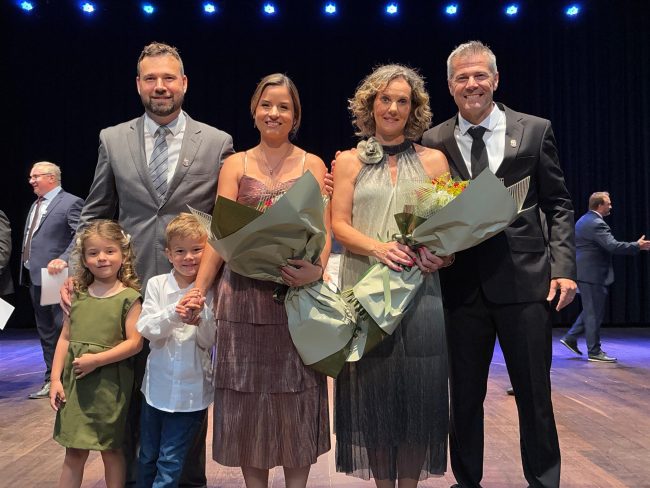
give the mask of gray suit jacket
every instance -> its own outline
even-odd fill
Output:
[[[9,264],[12,248],[10,223],[4,212],[0,211],[0,296],[6,295],[14,292],[14,288],[13,281]]]
[[[29,277],[33,285],[41,286],[41,268],[46,268],[48,263],[53,259],[58,258],[68,262],[70,251],[73,247],[75,233],[78,225],[80,213],[84,203],[81,198],[61,190],[49,204],[45,213],[41,215],[41,220],[39,226],[32,235],[31,247],[29,259]],[[23,235],[23,243],[20,249],[24,249],[25,242],[29,229],[29,219],[27,217]],[[24,274],[22,263],[20,269],[20,284],[27,284]],[[23,259],[21,254],[21,264]]]
[[[641,251],[638,242],[619,242],[613,236],[609,226],[598,213],[589,210],[576,222],[576,253],[578,273],[578,281],[602,285],[610,285],[614,280],[614,274],[612,260],[614,254],[636,255]]]
[[[169,271],[170,265],[164,254],[165,228],[169,221],[180,213],[188,211],[187,204],[201,211],[212,213],[215,200],[218,175],[223,159],[233,153],[232,137],[226,133],[192,119],[186,113],[187,119],[185,131],[177,166],[164,200],[160,202],[149,176],[144,143],[144,115],[138,118],[101,131],[98,161],[93,182],[81,216],[80,227],[97,218],[117,219],[124,230],[131,235],[136,255],[136,268],[144,288],[149,278]]]
[[[551,278],[576,278],[573,206],[564,182],[550,121],[538,117],[516,112],[498,103],[506,116],[506,140],[504,158],[496,174],[507,187],[530,175],[530,188],[524,204],[525,211],[504,231],[475,247],[457,254],[455,264],[441,273],[445,300],[448,305],[464,303],[481,288],[489,300],[495,303],[520,303],[545,300]],[[422,139],[423,145],[441,150],[447,157],[452,175],[469,180],[469,173],[454,136],[457,120],[456,116],[425,132]],[[547,229],[543,228],[540,211],[545,215]]]

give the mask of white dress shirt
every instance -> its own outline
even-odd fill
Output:
[[[165,125],[170,129],[171,133],[166,136],[166,140],[168,148],[168,166],[167,179],[168,185],[174,174],[179,158],[187,120],[183,111],[181,111],[178,117],[173,121]],[[144,128],[144,133],[145,153],[147,164],[150,164],[156,137],[156,132],[160,126],[145,113]]]
[[[486,128],[483,138],[486,146],[489,164],[489,169],[494,173],[496,173],[504,158],[505,144],[506,118],[505,114],[495,103],[491,112],[479,125]],[[469,128],[476,126],[465,119],[458,113],[458,123],[455,129],[455,137],[462,156],[471,176],[471,154],[472,136],[467,132]]]
[[[148,404],[159,410],[169,412],[184,412],[197,411],[207,408],[213,400],[211,349],[215,342],[216,325],[212,311],[212,294],[208,296],[202,313],[200,325],[196,326],[184,324],[175,311],[176,303],[192,288],[192,284],[183,290],[179,288],[172,270],[169,274],[155,276],[148,281],[143,308],[136,327],[139,332],[150,341],[150,351],[141,390]]]

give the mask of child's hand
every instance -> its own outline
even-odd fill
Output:
[[[51,382],[50,389],[50,403],[51,407],[54,411],[58,411],[66,402],[64,390],[61,381],[56,380]]]
[[[93,371],[99,366],[96,359],[95,355],[90,353],[84,353],[81,357],[77,358],[76,357],[72,363],[73,371],[76,375],[76,379],[80,379],[91,373]]]
[[[205,297],[202,296],[200,290],[195,288],[187,292],[187,294],[177,303],[175,310],[183,322],[189,325],[198,325],[200,321],[200,317],[205,301]]]

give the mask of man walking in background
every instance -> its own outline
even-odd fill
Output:
[[[560,342],[575,354],[582,355],[577,344],[577,337],[584,333],[587,345],[588,361],[601,362],[617,362],[616,358],[610,356],[601,349],[600,330],[605,311],[605,305],[609,287],[614,281],[612,258],[613,254],[628,255],[635,255],[642,251],[650,251],[650,241],[645,239],[645,235],[633,242],[619,242],[613,236],[609,226],[603,219],[610,214],[612,207],[611,200],[608,192],[595,192],[589,197],[588,210],[576,223],[577,280],[582,302],[582,311],[571,328]]]

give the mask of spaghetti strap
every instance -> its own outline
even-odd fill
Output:
[[[244,151],[243,156],[243,174],[246,175],[247,167],[247,151]]]
[[[302,173],[303,175],[305,171],[305,167],[306,157],[308,153],[305,151],[303,155],[302,164]]]

